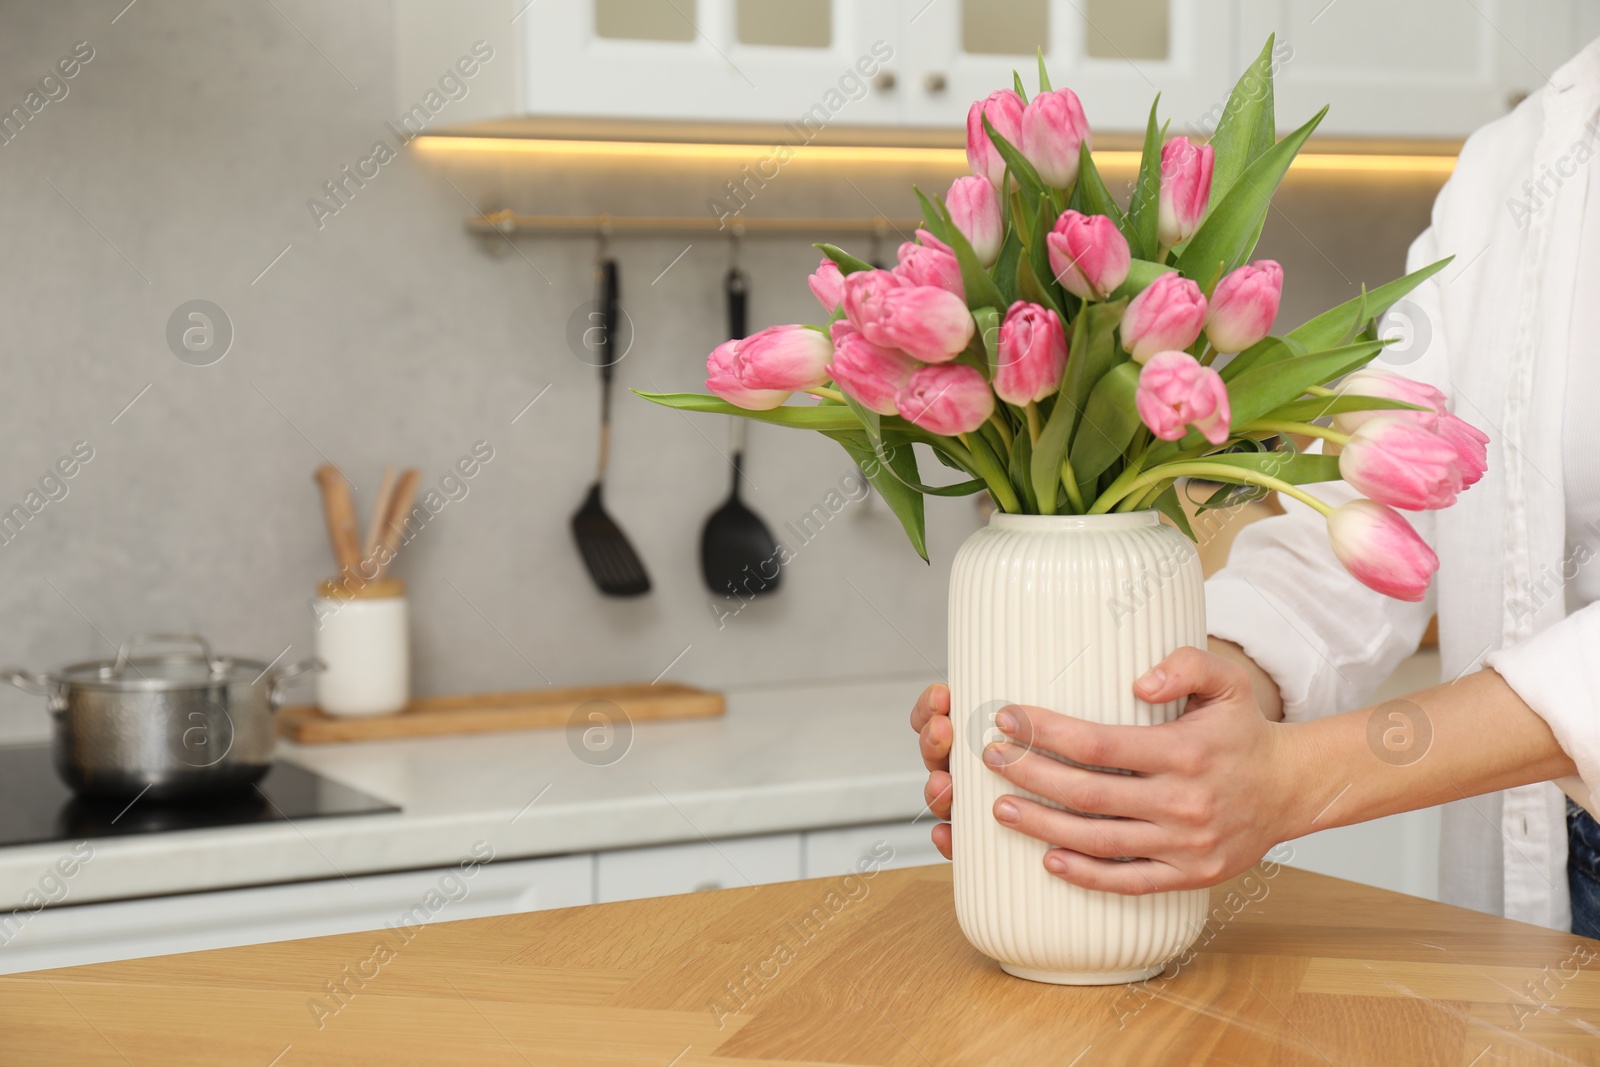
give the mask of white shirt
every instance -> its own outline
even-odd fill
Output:
[[[1581,470],[1563,451],[1594,448],[1596,343],[1574,336],[1574,321],[1600,299],[1600,201],[1588,195],[1600,157],[1600,42],[1595,42],[1555,74],[1549,86],[1467,140],[1454,174],[1435,202],[1430,226],[1410,249],[1409,270],[1453,254],[1455,261],[1414,293],[1408,315],[1425,323],[1428,336],[1418,360],[1395,369],[1436,386],[1449,397],[1454,411],[1491,435],[1488,473],[1449,510],[1406,514],[1439,555],[1442,566],[1424,603],[1409,605],[1361,587],[1333,558],[1319,514],[1291,500],[1285,515],[1256,523],[1238,535],[1227,567],[1207,583],[1210,633],[1236,642],[1279,683],[1289,720],[1358,709],[1419,642],[1429,617],[1438,612],[1444,681],[1490,666],[1548,723],[1579,775],[1444,805],[1440,894],[1446,901],[1558,929],[1570,927],[1563,790],[1591,811],[1600,792],[1600,603],[1570,604],[1569,516],[1600,514],[1593,452]],[[1358,495],[1342,482],[1308,488],[1334,504]],[[1563,433],[1569,391],[1582,425]]]
[[[1568,568],[1563,572],[1569,612],[1600,600],[1600,411],[1594,404],[1600,396],[1600,291],[1591,290],[1586,299],[1582,293],[1575,303],[1569,343],[1573,357],[1569,365],[1564,416],[1562,422]],[[1582,245],[1578,267],[1579,278],[1600,279],[1600,228],[1593,217],[1586,219],[1596,236]],[[1587,165],[1587,204],[1600,206],[1600,165]]]

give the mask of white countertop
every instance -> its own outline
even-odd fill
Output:
[[[400,806],[396,813],[92,839],[94,854],[71,878],[69,901],[76,903],[444,866],[460,862],[478,841],[487,841],[501,860],[912,818],[921,811],[924,774],[907,719],[926,678],[813,686],[728,691],[728,712],[720,719],[638,724],[626,755],[607,767],[583,762],[569,746],[568,730],[553,730],[308,746],[282,742],[278,756]],[[13,909],[75,842],[0,848],[0,908]]]

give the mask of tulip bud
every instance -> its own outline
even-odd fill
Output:
[[[1340,395],[1367,396],[1393,400],[1416,405],[1424,410],[1419,412],[1402,409],[1384,409],[1343,412],[1333,416],[1333,427],[1344,433],[1352,433],[1367,420],[1381,414],[1405,413],[1414,416],[1443,416],[1448,412],[1445,395],[1434,387],[1390,371],[1368,367],[1357,371],[1344,378],[1339,388]],[[1430,425],[1436,422],[1436,418],[1424,418]]]
[[[964,364],[948,363],[921,367],[912,374],[908,383],[896,396],[898,414],[918,426],[940,436],[953,436],[977,430],[994,412],[994,395],[980,371]]]
[[[985,178],[974,176],[964,176],[953,183],[946,196],[946,204],[956,228],[965,236],[979,260],[986,268],[992,266],[998,258],[1003,242],[1003,217],[995,186]]]
[[[1173,350],[1156,353],[1145,364],[1140,374],[1135,401],[1140,418],[1158,439],[1181,440],[1190,424],[1213,445],[1222,444],[1229,436],[1231,414],[1227,388],[1216,370],[1203,366],[1188,353]]]
[[[1486,472],[1488,435],[1454,414],[1445,414],[1439,419],[1438,433],[1456,452],[1457,466],[1461,476],[1463,489],[1476,484]]]
[[[708,357],[706,387],[711,393],[739,407],[750,410],[764,410],[781,406],[793,391],[782,389],[754,389],[744,384],[740,373],[742,368],[737,356],[740,340],[735,338],[718,346]]]
[[[1158,351],[1188,348],[1198,338],[1206,318],[1207,302],[1196,283],[1174,272],[1163,274],[1130,301],[1121,320],[1120,331],[1123,347],[1136,362],[1143,364]]]
[[[1328,534],[1333,552],[1350,573],[1365,585],[1384,595],[1410,602],[1423,601],[1432,575],[1438,568],[1438,557],[1402,516],[1390,508],[1369,499],[1356,499],[1337,507],[1328,517]]]
[[[1024,301],[1017,301],[1011,305],[1000,327],[996,350],[996,365],[993,372],[993,390],[1006,402],[1020,406],[1044,399],[1058,390],[1069,352],[1063,326],[1055,311]]]
[[[1019,149],[1047,185],[1064,190],[1074,183],[1078,175],[1081,144],[1090,144],[1090,130],[1078,97],[1070,88],[1041,93],[1028,102],[1022,114]]]
[[[1058,282],[1083,300],[1103,300],[1127,278],[1131,264],[1131,255],[1128,243],[1111,219],[1102,215],[1085,215],[1069,209],[1061,215],[1046,239],[1050,263]]]
[[[1412,510],[1439,509],[1453,504],[1463,485],[1455,448],[1433,428],[1403,416],[1381,415],[1362,424],[1340,451],[1339,464],[1340,476],[1357,490],[1381,504]]]
[[[952,359],[966,348],[976,327],[963,299],[939,287],[907,285],[889,271],[872,270],[854,272],[845,278],[843,305],[849,321],[867,340],[882,347],[897,348],[924,362],[937,363]]]
[[[1162,248],[1170,248],[1191,236],[1197,228],[1208,204],[1214,163],[1214,150],[1209,144],[1196,147],[1184,136],[1177,136],[1162,146],[1158,214],[1158,242]]]
[[[1206,324],[1207,339],[1218,352],[1236,353],[1244,350],[1267,336],[1279,308],[1282,285],[1282,269],[1276,261],[1260,260],[1238,268],[1221,279],[1211,296]]]
[[[831,314],[837,309],[842,298],[844,277],[837,265],[830,259],[824,258],[815,272],[809,276],[808,283],[811,290],[825,311]]]
[[[834,351],[829,371],[836,385],[845,393],[870,410],[882,415],[897,414],[896,394],[907,385],[919,363],[898,350],[874,345],[844,321],[833,324]]]
[[[986,99],[972,104],[967,117],[967,157],[972,174],[985,177],[998,189],[1006,172],[1006,163],[995,148],[984,127],[982,119],[986,116],[997,133],[1013,146],[1018,145],[1024,104],[1021,97],[1013,90],[1003,89],[990,94]]]
[[[919,243],[903,242],[898,251],[898,265],[891,271],[905,284],[911,286],[937,286],[965,300],[965,292],[959,262],[951,249],[927,231],[918,228],[916,235]]]

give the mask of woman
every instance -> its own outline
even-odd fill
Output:
[[[1054,846],[1044,863],[1058,877],[1089,888],[1135,893],[1211,885],[1249,868],[1273,845],[1314,831],[1432,805],[1444,805],[1441,894],[1445,901],[1600,937],[1600,828],[1584,810],[1600,780],[1600,564],[1587,566],[1600,551],[1600,423],[1591,401],[1600,395],[1600,163],[1600,43],[1596,41],[1511,114],[1472,135],[1435,205],[1431,225],[1410,248],[1410,270],[1451,254],[1456,261],[1412,297],[1431,340],[1405,374],[1443,390],[1457,412],[1492,433],[1490,468],[1482,482],[1450,509],[1410,516],[1442,560],[1432,591],[1420,605],[1391,600],[1358,584],[1330,553],[1321,516],[1297,503],[1240,533],[1227,566],[1206,584],[1211,650],[1181,649],[1135,683],[1136,696],[1153,703],[1188,697],[1187,711],[1177,722],[1153,727],[1101,726],[1069,717],[1073,709],[1007,708],[996,722],[1013,741],[987,747],[984,760],[1009,782],[1080,812],[1123,817],[1100,821],[1013,796],[996,803],[995,818]],[[934,685],[911,714],[929,771],[927,803],[943,819],[950,811],[948,690]],[[1412,651],[1437,611],[1445,683],[1376,709],[1361,705]],[[1027,750],[1044,749],[1086,764],[1131,769],[1136,777],[1087,771]],[[1356,495],[1341,483],[1317,489],[1333,505]],[[933,841],[949,856],[950,827],[938,826]]]

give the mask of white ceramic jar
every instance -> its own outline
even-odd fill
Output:
[[[1152,706],[1134,698],[1132,684],[1139,676],[1182,645],[1204,647],[1205,632],[1201,566],[1192,542],[1149,511],[1105,516],[1034,516],[997,513],[961,546],[953,563],[949,603],[950,683],[952,692],[953,866],[957,920],[969,941],[1014,976],[1059,984],[1112,984],[1148,979],[1191,944],[1203,927],[1209,895],[1206,889],[1129,896],[1086,890],[1052,876],[1042,865],[1048,845],[1002,825],[993,816],[994,803],[1003,794],[1021,795],[1057,807],[1062,806],[1012,785],[981,763],[984,745],[1002,739],[993,716],[1004,705],[1022,702],[1109,724],[1150,725],[1177,718],[1180,702]]]
[[[382,579],[352,588],[336,580],[321,582],[314,607],[316,656],[325,666],[316,677],[317,702],[322,711],[332,716],[365,716],[399,712],[410,700],[408,607],[404,582],[397,579]]]

